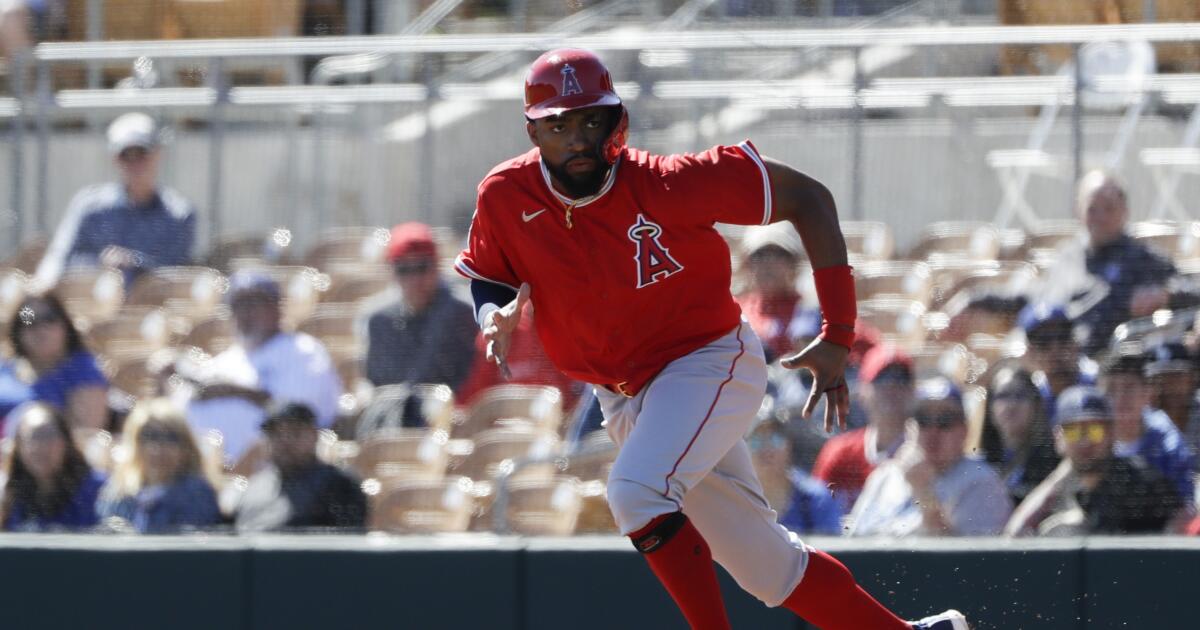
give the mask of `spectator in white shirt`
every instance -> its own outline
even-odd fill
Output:
[[[261,438],[260,426],[264,419],[264,408],[270,401],[303,403],[313,410],[319,426],[328,427],[334,422],[342,388],[330,356],[320,341],[307,334],[281,331],[280,289],[273,279],[260,273],[245,270],[231,276],[228,297],[238,337],[230,347],[202,365],[195,376],[198,386],[180,395],[188,397],[188,420],[196,431],[202,434],[215,430],[221,432],[226,465],[235,465]]]
[[[909,428],[909,437],[895,458],[880,465],[870,476],[852,512],[848,534],[858,536],[881,535],[903,536],[916,535],[993,535],[1001,531],[1012,509],[1008,491],[994,470],[980,459],[963,455],[967,431],[962,396],[957,387],[943,377],[921,383],[918,389]]]

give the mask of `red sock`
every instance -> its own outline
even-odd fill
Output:
[[[809,554],[808,566],[800,583],[784,602],[784,606],[812,624],[823,630],[911,630],[911,625],[898,617],[873,598],[857,584],[849,570],[835,558],[821,551],[812,550]]]
[[[694,525],[685,517],[682,526],[667,542],[647,553],[643,554],[651,569],[673,598],[693,630],[730,630],[729,624],[718,584],[709,546]],[[647,526],[629,535],[635,542],[653,531],[660,524],[674,515],[668,514],[656,517]]]

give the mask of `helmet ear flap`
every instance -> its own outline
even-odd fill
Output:
[[[628,113],[625,107],[621,104],[620,109],[620,117],[605,141],[603,147],[603,157],[610,164],[614,163],[618,158],[626,146],[628,138],[628,128],[629,124]]]

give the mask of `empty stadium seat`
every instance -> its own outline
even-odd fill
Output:
[[[115,360],[119,360],[131,356],[147,356],[155,350],[165,347],[171,343],[171,333],[167,314],[162,309],[151,307],[134,308],[126,307],[115,317],[109,320],[97,323],[90,327],[86,334],[90,347],[95,351]]]
[[[152,397],[156,392],[155,375],[149,369],[146,357],[134,357],[110,363],[109,371],[110,375],[109,384],[120,391],[137,398],[145,398]]]
[[[214,356],[229,347],[232,343],[236,332],[234,323],[227,309],[220,308],[215,311],[213,315],[192,325],[189,332],[180,340],[180,345],[186,347],[196,347],[208,354]]]
[[[217,271],[208,267],[192,266],[173,266],[154,269],[137,278],[127,293],[126,305],[161,306],[175,314],[194,320],[209,316],[220,302],[227,287],[227,279]]]
[[[846,243],[847,251],[852,255],[856,255],[867,261],[878,261],[890,259],[894,251],[894,239],[890,228],[886,223],[878,221],[843,221],[840,226]]]
[[[926,310],[925,306],[916,301],[892,298],[862,300],[858,303],[859,319],[879,330],[884,338],[906,348],[910,348],[921,343],[925,339],[926,329],[923,320]]]
[[[16,309],[25,298],[29,278],[27,273],[15,267],[0,268],[0,323],[7,323],[13,315]]]
[[[35,273],[44,255],[48,245],[48,237],[40,236],[25,241],[16,252],[0,262],[0,268],[15,268],[31,275]]]
[[[1134,223],[1130,228],[1129,232],[1134,239],[1172,260],[1183,260],[1200,256],[1200,222],[1189,222],[1145,221]]]
[[[517,480],[509,482],[507,489],[506,521],[508,530],[518,534],[536,536],[566,536],[574,533],[582,507],[582,499],[579,480],[573,477],[559,476],[554,478]]]
[[[370,510],[370,529],[375,530],[411,534],[422,534],[466,531],[470,525],[475,501],[470,480],[462,477],[437,480],[404,480],[381,486]]]
[[[444,475],[448,460],[447,450],[448,434],[442,429],[390,429],[377,432],[362,444],[354,464],[362,478],[375,478],[381,481],[412,478],[439,479]]]
[[[331,303],[354,303],[377,294],[393,286],[394,277],[391,269],[387,265],[354,263],[355,264],[333,264],[329,266],[330,284],[328,291],[320,294],[321,301]]]
[[[1026,235],[1026,248],[1031,249],[1054,249],[1064,242],[1079,236],[1083,230],[1082,224],[1078,220],[1071,219],[1067,220],[1049,220],[1041,222]]]
[[[476,435],[473,440],[474,448],[461,467],[454,472],[469,477],[478,482],[492,481],[498,474],[511,472],[516,459],[550,457],[558,447],[557,437],[526,427],[488,429]],[[544,477],[553,473],[554,468],[552,464],[526,466],[518,473],[517,478]]]
[[[976,221],[940,221],[929,224],[923,231],[919,241],[907,257],[913,260],[928,260],[933,256],[948,256],[963,257],[976,260],[995,260],[1000,252],[1000,235],[998,230],[990,224]]]
[[[470,437],[493,426],[499,419],[522,419],[548,433],[557,433],[562,421],[562,397],[557,388],[550,386],[528,385],[499,385],[481,392],[468,412],[454,428],[453,433],[454,437]]]
[[[930,271],[925,263],[918,261],[867,262],[854,268],[856,292],[860,299],[892,297],[915,300],[924,304],[928,303],[932,286]]]
[[[311,335],[319,339],[326,345],[327,349],[338,348],[355,347],[357,343],[355,332],[355,325],[357,310],[354,305],[341,303],[321,304],[305,319],[298,325],[297,330]]]
[[[205,260],[205,264],[226,274],[245,267],[258,267],[289,264],[291,257],[290,247],[293,239],[291,231],[285,228],[277,228],[266,234],[246,234],[222,237],[210,250]]]
[[[327,231],[318,242],[310,248],[305,257],[305,264],[315,267],[324,271],[335,262],[356,263],[382,262],[390,237],[390,231],[381,227],[343,227]]]
[[[116,315],[124,300],[124,279],[121,273],[113,269],[76,267],[67,269],[60,278],[54,290],[73,319],[77,321],[96,322],[108,319]]]

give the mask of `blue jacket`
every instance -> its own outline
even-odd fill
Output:
[[[1148,407],[1142,413],[1144,430],[1142,435],[1131,450],[1118,448],[1116,454],[1124,456],[1135,455],[1139,457],[1154,469],[1159,471],[1178,491],[1182,497],[1190,500],[1194,495],[1194,483],[1193,476],[1196,464],[1195,456],[1170,418],[1161,410]]]
[[[150,486],[142,489],[137,495],[102,499],[99,510],[103,517],[117,516],[129,522],[138,533],[155,534],[174,533],[184,529],[211,526],[220,522],[220,515],[215,493],[208,481],[197,475],[190,475],[179,479],[169,485]]]
[[[21,503],[15,503],[3,527],[5,531],[38,532],[64,530],[79,530],[91,528],[99,522],[96,508],[97,498],[105,480],[101,474],[94,471],[84,479],[70,500],[59,514],[50,518],[29,516],[27,506]]]
[[[793,487],[788,506],[783,510],[779,522],[789,530],[798,533],[842,535],[841,519],[844,514],[840,504],[822,483],[801,470],[794,468],[788,474]]]

